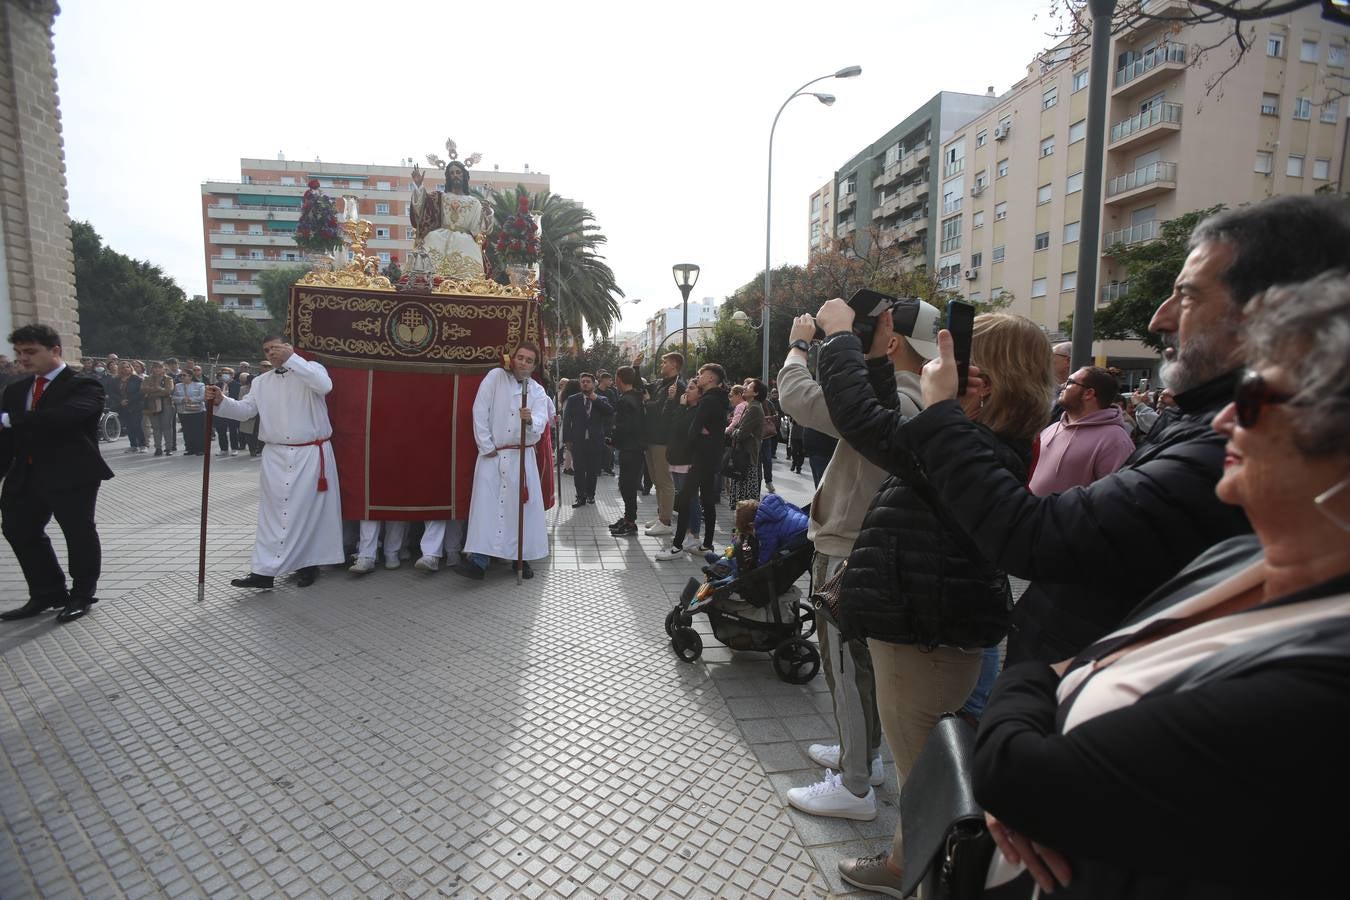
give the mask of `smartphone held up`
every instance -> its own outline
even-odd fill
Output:
[[[947,315],[946,328],[952,337],[954,356],[957,364],[958,382],[958,396],[965,396],[968,379],[975,308],[971,303],[957,300],[948,301],[946,309]]]

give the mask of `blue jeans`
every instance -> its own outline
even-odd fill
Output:
[[[978,720],[981,716],[999,673],[1000,655],[999,646],[984,648],[979,676],[975,688],[965,702],[960,712],[966,713]]]
[[[773,473],[773,462],[776,457],[775,449],[775,445],[771,439],[766,438],[761,443],[761,450],[760,454],[761,466],[761,475],[766,488],[772,485]]]
[[[466,556],[472,563],[484,571],[488,568],[490,559],[487,555],[476,553],[471,553]]]
[[[696,523],[702,520],[701,505],[696,492],[690,500],[690,521]],[[675,490],[678,493],[683,486],[688,473],[672,472],[671,473]]]
[[[831,457],[813,455],[808,457],[808,463],[812,474],[814,486],[818,486]]]

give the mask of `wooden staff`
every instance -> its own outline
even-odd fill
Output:
[[[521,585],[523,574],[523,542],[524,516],[527,491],[525,471],[525,451],[526,447],[525,434],[525,424],[522,417],[520,430],[519,461],[519,501],[517,541],[516,574],[516,583]],[[530,381],[528,377],[522,384],[522,394],[521,409],[522,413],[528,409],[528,396]]]
[[[207,534],[207,516],[209,497],[209,485],[211,458],[211,448],[213,433],[213,420],[214,402],[206,400],[205,429],[203,440],[203,466],[198,579],[197,599],[199,603],[204,601],[206,564]]]

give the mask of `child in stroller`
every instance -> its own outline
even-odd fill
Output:
[[[816,647],[805,639],[814,634],[814,611],[803,601],[794,583],[808,570],[814,549],[806,538],[808,514],[772,493],[758,501],[746,500],[737,505],[735,543],[723,554],[708,553],[704,584],[690,578],[679,603],[667,616],[666,629],[677,655],[688,663],[700,658],[703,638],[691,627],[693,613],[706,614],[718,641],[735,650],[753,650],[772,653],[775,670],[783,681],[806,684],[819,670],[820,658]]]

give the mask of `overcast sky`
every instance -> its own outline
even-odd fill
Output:
[[[624,329],[638,329],[651,311],[680,301],[669,266],[687,260],[703,267],[693,296],[722,298],[763,270],[767,141],[774,113],[796,86],[854,63],[864,74],[814,86],[839,97],[833,108],[800,97],[783,112],[774,142],[773,265],[805,261],[809,196],[840,165],[939,90],[1004,93],[1046,41],[1048,0],[854,3],[631,2],[468,4],[378,2],[63,0],[54,33],[72,218],[90,221],[112,248],[160,264],[189,294],[206,293],[199,183],[210,178],[238,179],[241,156],[385,164],[438,151],[454,136],[463,154],[480,150],[485,168],[545,171],[555,192],[585,203],[609,239],[607,257],[624,292],[642,303],[625,306]]]

